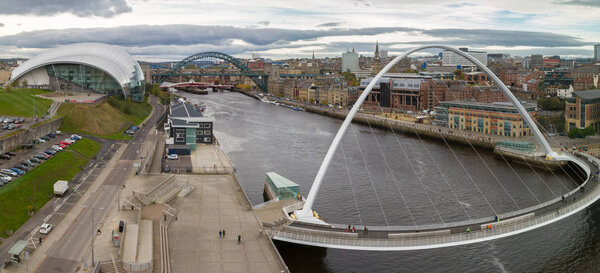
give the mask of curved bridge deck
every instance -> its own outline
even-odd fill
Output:
[[[521,233],[556,222],[580,211],[600,199],[600,187],[596,173],[600,164],[599,159],[584,155],[579,156],[588,160],[593,175],[579,187],[566,194],[567,202],[562,202],[560,197],[519,212],[513,212],[499,216],[502,221],[496,222],[492,217],[471,221],[467,223],[451,223],[444,225],[420,226],[418,231],[413,227],[384,227],[368,226],[368,232],[364,232],[363,226],[356,226],[356,233],[346,232],[347,225],[333,224],[329,226],[314,225],[296,221],[288,225],[282,224],[267,230],[268,234],[275,240],[305,245],[321,247],[356,250],[387,251],[428,249],[461,245],[474,243],[497,239]],[[487,227],[491,225],[491,230]],[[468,233],[467,228],[471,229]]]

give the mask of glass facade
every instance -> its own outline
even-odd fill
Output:
[[[71,83],[76,84],[86,89],[91,89],[97,93],[113,95],[116,94],[122,94],[121,87],[112,77],[103,71],[89,66],[77,64],[55,64],[46,66],[47,74]],[[63,90],[68,90],[72,88],[69,85],[61,84],[60,88]]]

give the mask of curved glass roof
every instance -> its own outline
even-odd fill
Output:
[[[120,47],[101,43],[78,43],[63,46],[48,50],[28,60],[13,70],[9,83],[17,79],[36,68],[51,64],[66,63],[74,63],[92,66],[104,71],[109,74],[125,89],[131,81],[143,81],[144,77],[140,67],[130,54]]]

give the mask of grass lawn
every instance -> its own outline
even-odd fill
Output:
[[[68,104],[62,104],[58,111],[58,115],[65,117],[60,128],[61,131],[88,134],[105,138],[126,140],[131,139],[131,136],[123,135],[123,132],[131,125],[136,125],[145,120],[152,110],[152,106],[146,102],[140,103],[125,101],[116,97],[110,97],[107,103],[96,105]]]
[[[18,178],[0,189],[0,230],[0,237],[7,237],[6,231],[11,230],[15,231],[31,217],[27,214],[33,203],[33,197],[35,193],[35,208],[38,209],[44,206],[53,196],[53,185],[58,180],[71,180],[81,169],[88,161],[85,157],[73,152],[62,151],[45,162],[24,175]],[[33,187],[35,182],[35,192]]]
[[[102,145],[88,138],[83,138],[72,145],[67,149],[75,151],[80,154],[88,158],[88,159],[92,159],[95,155],[100,149]]]
[[[37,95],[51,92],[38,89],[20,89],[14,88],[10,91],[6,91],[6,89],[0,89],[0,115],[5,116],[18,116],[25,117],[23,116],[32,117],[33,113],[34,96]],[[35,97],[35,107],[37,116],[45,116],[53,101],[51,100]]]

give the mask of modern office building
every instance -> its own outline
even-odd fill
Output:
[[[565,108],[565,130],[568,131],[575,127],[582,129],[589,126],[593,126],[596,130],[600,130],[600,90],[589,90],[587,91],[576,91],[572,92],[572,97],[567,98]]]
[[[353,48],[352,52],[348,52],[342,53],[342,72],[354,71],[358,71],[359,69],[359,58],[358,53],[354,52]]]
[[[11,77],[7,84],[12,84],[18,86],[34,87],[67,92],[91,92],[112,95],[122,95],[135,101],[143,101],[145,89],[144,74],[139,64],[123,49],[117,46],[99,43],[79,43],[59,47],[48,50],[26,61],[13,70]]]
[[[595,44],[594,47],[594,58],[596,61],[600,61],[600,44]]]
[[[442,66],[456,67],[460,66],[461,67],[471,67],[476,66],[472,62],[452,51],[444,50],[442,53]],[[487,52],[481,51],[471,51],[466,48],[460,48],[458,49],[466,53],[467,53],[485,65],[487,65],[488,57]]]
[[[486,134],[508,136],[517,138],[531,135],[531,130],[517,110],[510,102],[499,102],[487,103],[472,101],[442,101],[440,107],[436,107],[436,113],[435,124],[465,131],[480,132]],[[531,116],[535,118],[536,110],[536,104],[532,103],[522,102],[523,106]]]
[[[215,119],[211,117],[204,116],[202,109],[187,102],[181,102],[171,105],[167,123],[164,126],[166,135],[168,136],[166,143],[168,145],[187,145],[191,151],[196,150],[196,145],[199,143],[210,144],[214,142],[213,127]]]

